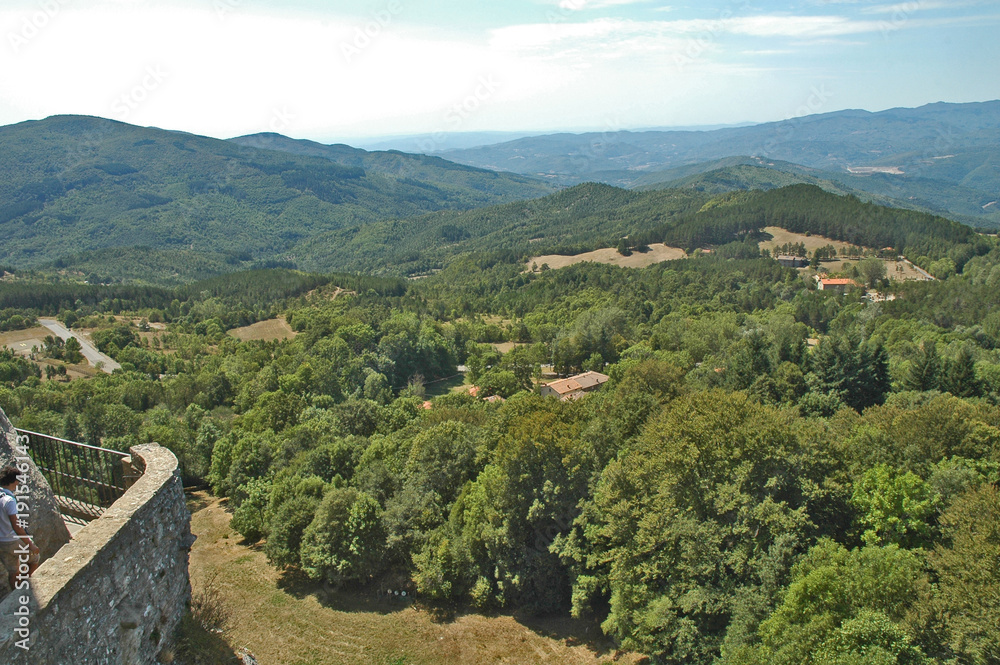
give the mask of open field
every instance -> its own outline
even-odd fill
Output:
[[[8,348],[12,350],[18,355],[25,357],[29,356],[33,347],[42,349],[44,345],[43,338],[53,333],[42,326],[34,328],[0,333],[0,348]],[[99,371],[85,363],[78,365],[72,364],[66,365],[67,371],[66,378],[70,380],[82,378],[91,378]],[[60,361],[46,358],[41,358],[34,362],[43,372],[43,380],[46,365],[56,367],[66,364]]]
[[[453,376],[438,380],[427,382],[425,385],[425,394],[427,399],[444,395],[460,390],[468,384],[465,383],[466,379],[464,374],[460,373]]]
[[[890,280],[897,281],[926,281],[927,279],[923,274],[919,272],[907,261],[899,261],[885,260],[887,276]],[[845,265],[857,265],[857,259],[838,260],[833,261],[823,261],[820,265],[831,273],[841,272],[845,269]]]
[[[759,243],[759,248],[773,251],[776,247],[788,243],[803,243],[808,252],[812,252],[819,248],[829,245],[833,245],[839,253],[856,246],[849,243],[829,239],[822,236],[815,235],[807,236],[803,234],[793,233],[779,227],[766,227],[765,230],[773,239]],[[890,280],[901,281],[922,281],[928,278],[918,271],[907,261],[885,260],[887,275]],[[831,261],[824,261],[820,264],[828,273],[839,273],[845,269],[845,264],[855,265],[859,259],[839,259]]]
[[[771,250],[787,243],[803,243],[808,252],[812,252],[817,249],[829,245],[833,245],[839,253],[849,248],[857,246],[844,242],[830,239],[816,235],[807,236],[803,234],[793,233],[779,227],[765,227],[764,231],[773,237],[769,240],[759,243],[759,248]]]
[[[93,378],[101,372],[87,364],[70,364],[66,366],[67,370],[66,377],[57,378],[52,380],[61,381],[67,379],[71,381],[86,378]],[[57,367],[65,364],[60,361],[48,359],[42,359],[35,362],[43,372],[43,381],[47,380],[44,374],[46,365]]]
[[[629,664],[644,662],[639,656],[616,653],[595,625],[566,618],[533,619],[460,613],[446,618],[374,589],[360,592],[327,588],[294,574],[281,574],[267,564],[261,549],[241,544],[240,537],[229,528],[230,517],[220,500],[201,491],[191,494],[192,530],[198,537],[191,552],[191,580],[195,596],[210,584],[231,613],[220,636],[234,648],[247,647],[263,665],[393,664],[418,665],[552,664],[597,665],[614,662]]]
[[[503,342],[501,343],[495,343],[491,344],[495,350],[502,354],[505,354],[513,350],[514,348],[522,346],[526,346],[528,344],[516,342]]]
[[[588,261],[632,268],[640,268],[664,261],[686,258],[686,253],[682,250],[657,243],[651,244],[649,252],[634,252],[629,256],[622,256],[615,248],[606,248],[572,256],[554,255],[546,255],[533,258],[528,260],[525,265],[526,271],[531,271],[533,263],[538,269],[545,263],[552,269],[561,268]]]
[[[227,333],[243,341],[259,340],[264,341],[284,340],[293,338],[296,334],[287,323],[284,318],[280,318],[266,320],[244,327],[231,330]]]
[[[40,350],[44,345],[43,339],[47,336],[51,336],[52,332],[42,326],[33,328],[0,333],[0,347],[5,347],[13,350],[17,355],[26,356],[30,354],[32,347],[38,347]]]

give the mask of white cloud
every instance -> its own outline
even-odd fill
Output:
[[[0,10],[0,90],[15,119],[65,113],[81,113],[225,137],[280,127],[285,134],[307,135],[320,131],[370,135],[389,123],[435,126],[442,124],[448,109],[473,97],[484,79],[494,81],[487,99],[476,99],[476,114],[485,124],[493,105],[541,93],[563,75],[552,68],[492,50],[485,44],[423,35],[390,23],[366,36],[364,24],[257,15],[236,9],[220,20],[209,2],[202,9],[131,7],[83,10],[68,6],[25,37],[21,35],[24,13]],[[16,49],[9,39],[11,33],[18,37]]]
[[[490,45],[502,49],[526,50],[556,47],[567,42],[579,44],[585,40],[597,45],[627,44],[631,40],[643,40],[650,48],[656,48],[665,39],[687,39],[714,40],[728,34],[767,38],[779,37],[800,38],[832,37],[877,32],[882,29],[882,23],[875,21],[859,21],[839,16],[797,16],[766,15],[725,18],[716,20],[706,19],[643,22],[620,19],[598,19],[587,22],[515,25],[493,31]]]
[[[592,10],[624,5],[641,4],[649,2],[651,0],[559,0],[558,6],[561,10],[574,11]]]
[[[891,4],[881,4],[861,8],[860,13],[871,15],[896,15],[903,14],[908,15],[923,11],[929,11],[945,9],[952,10],[967,7],[981,6],[987,4],[995,4],[995,0],[907,0]]]
[[[822,67],[787,75],[799,62],[778,57],[802,45],[837,44],[837,53],[849,53],[842,43],[863,41],[885,28],[886,17],[764,15],[711,19],[638,21],[612,17],[581,21],[576,11],[561,12],[562,21],[501,27],[486,33],[411,27],[405,11],[380,25],[315,14],[255,10],[247,0],[172,0],[168,7],[141,0],[106,0],[98,6],[57,0],[60,10],[23,35],[39,4],[0,8],[0,124],[59,113],[82,113],[224,137],[270,129],[294,136],[342,137],[458,130],[560,128],[602,125],[617,127],[730,122],[734,107],[744,104],[760,117],[783,113],[788,98],[793,109],[801,105],[804,91],[836,67]],[[906,29],[957,18],[920,16],[899,25]],[[618,0],[580,0],[575,6],[592,9]]]

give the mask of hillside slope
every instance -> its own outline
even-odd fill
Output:
[[[997,196],[958,184],[938,180],[881,173],[864,174],[842,173],[810,168],[784,161],[745,156],[726,158],[649,173],[629,182],[639,191],[659,189],[688,188],[711,193],[757,189],[767,190],[795,184],[812,184],[832,193],[856,195],[863,200],[884,205],[944,215],[974,226],[990,226],[1000,223],[1000,212],[988,203]]]
[[[562,134],[532,137],[485,147],[445,152],[444,156],[460,163],[545,177],[567,184],[592,180],[628,187],[672,180],[656,176],[659,171],[743,155],[783,161],[825,172],[817,177],[853,188],[982,224],[1000,225],[1000,210],[990,204],[1000,198],[1000,101],[964,104],[932,104],[914,109],[892,109],[876,113],[851,110],[801,117],[785,121],[709,131],[663,131]],[[901,172],[894,175],[850,173],[858,167],[896,167]]]
[[[554,254],[572,255],[604,247],[616,247],[624,237],[632,247],[661,242],[687,250],[739,241],[767,226],[781,226],[799,232],[810,232],[876,249],[887,246],[929,255],[951,250],[955,245],[973,245],[976,235],[970,227],[923,212],[887,207],[861,201],[856,197],[828,192],[815,185],[797,184],[768,191],[758,190],[714,194],[689,188],[639,192],[589,182],[544,198],[467,211],[445,211],[404,220],[391,220],[348,229],[339,229],[304,242],[296,249],[303,255],[310,256],[325,269],[414,276],[443,268],[455,257],[468,252],[485,253],[501,259],[515,261],[531,255]]]
[[[511,174],[497,174],[420,156],[354,152],[354,163],[336,163],[326,158],[265,150],[210,138],[81,116],[60,116],[0,128],[0,231],[4,235],[0,264],[18,267],[37,267],[61,258],[67,263],[87,258],[80,253],[103,249],[143,247],[158,251],[184,250],[215,255],[207,263],[241,265],[256,260],[299,261],[289,250],[302,239],[347,226],[357,226],[392,217],[407,217],[441,209],[463,209],[529,198],[552,191],[547,185]]]

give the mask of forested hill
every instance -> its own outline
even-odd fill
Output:
[[[855,195],[864,200],[888,206],[946,215],[951,218],[976,227],[992,228],[1000,222],[1000,213],[989,203],[996,200],[996,191],[989,187],[979,190],[967,185],[934,179],[879,173],[857,174],[846,171],[828,171],[810,168],[778,160],[742,156],[709,161],[646,174],[637,179],[633,176],[615,183],[641,190],[688,188],[711,193],[755,189],[767,190],[794,184],[814,184],[830,192]],[[986,164],[997,159],[966,154],[966,161],[982,159],[974,168],[980,172],[988,172],[994,168]]]
[[[449,189],[464,187],[487,193],[496,187],[498,195],[511,186],[512,182],[538,186],[537,182],[521,178],[511,178],[511,175],[455,163],[439,157],[420,154],[411,154],[395,150],[387,151],[368,151],[341,144],[328,145],[307,140],[293,139],[276,133],[261,133],[229,139],[232,143],[253,148],[279,151],[301,156],[319,157],[344,166],[362,168],[366,170],[392,175],[402,179],[411,179]]]
[[[391,217],[407,217],[440,209],[463,209],[535,197],[553,190],[543,183],[510,174],[497,174],[419,156],[361,154],[357,165],[342,165],[325,158],[259,149],[210,138],[82,116],[59,116],[0,128],[0,231],[4,236],[0,263],[17,267],[34,267],[84,251],[115,247],[146,247],[157,251],[181,249],[205,254],[208,264],[246,265],[256,259],[275,259],[304,238],[346,226],[356,226]]]
[[[630,191],[590,182],[537,200],[460,212],[442,212],[407,220],[394,220],[326,233],[300,246],[301,255],[314,257],[316,264],[338,269],[401,274],[414,274],[444,267],[452,258],[466,251],[504,253],[512,259],[550,253],[573,254],[602,247],[616,247],[626,235],[632,247],[658,242],[691,250],[756,237],[765,226],[782,226],[798,233],[809,232],[877,249],[891,246],[900,253],[937,259],[947,255],[960,264],[978,252],[976,232],[964,225],[925,213],[867,204],[852,196],[839,196],[812,185],[795,185],[774,190],[725,193],[713,196],[696,190]]]
[[[997,227],[1000,223],[997,201],[1000,179],[1000,101],[963,104],[932,104],[917,108],[898,108],[873,113],[857,109],[798,117],[779,122],[707,131],[631,131],[536,136],[483,147],[441,153],[447,158],[465,164],[532,175],[542,175],[570,185],[590,180],[628,187],[675,180],[672,169],[693,167],[699,171],[714,170],[713,161],[748,155],[766,159],[765,167],[783,171],[782,161],[797,167],[793,170],[822,170],[822,174],[809,174],[882,199],[891,199],[904,207],[918,207],[980,226]],[[864,170],[857,167],[883,167],[883,171]]]

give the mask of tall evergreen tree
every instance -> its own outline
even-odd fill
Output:
[[[948,392],[957,397],[972,397],[981,395],[981,386],[975,375],[975,362],[972,354],[967,347],[962,346],[956,359],[944,361],[940,375],[939,386],[941,390]]]
[[[881,343],[872,340],[864,341],[857,332],[825,338],[821,343],[813,359],[813,384],[819,392],[835,394],[846,404],[858,411],[883,402],[891,387],[889,378],[887,353]]]
[[[938,388],[938,378],[940,366],[940,361],[936,348],[936,343],[928,339],[921,343],[919,352],[912,362],[903,380],[903,386],[906,390],[923,391],[932,390]]]

